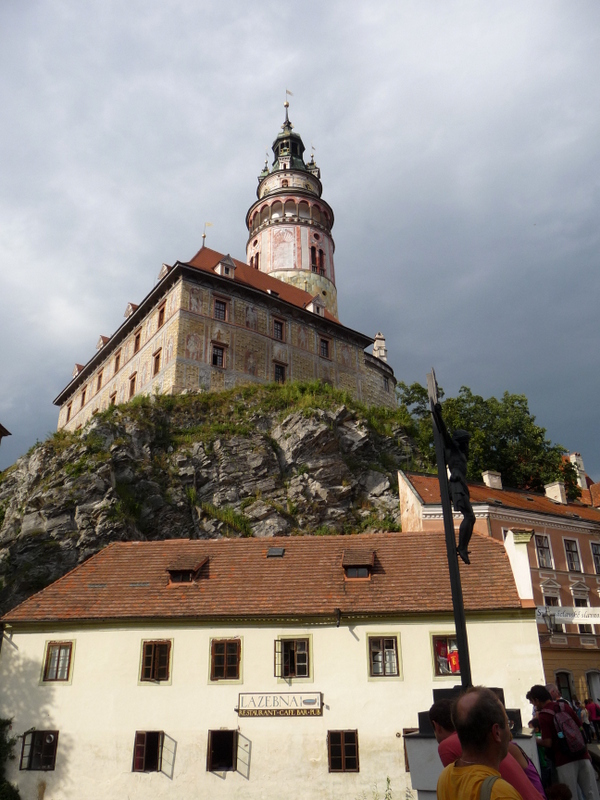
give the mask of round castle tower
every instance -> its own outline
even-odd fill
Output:
[[[257,199],[246,214],[246,224],[250,234],[247,244],[247,262],[251,266],[310,293],[312,297],[318,295],[329,312],[337,318],[337,300],[333,256],[335,247],[331,232],[335,218],[331,207],[321,198],[322,188],[319,169],[312,155],[309,164],[304,163],[303,155],[305,147],[300,136],[294,130],[288,116],[289,103],[285,101],[285,123],[272,145],[274,160],[270,171],[267,160],[258,178]]]

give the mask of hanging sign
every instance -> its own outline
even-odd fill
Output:
[[[321,693],[293,693],[240,693],[238,699],[238,713],[239,717],[286,716],[322,716],[323,711]]]
[[[600,624],[600,607],[573,607],[551,606],[538,606],[536,609],[536,621],[541,624],[545,623],[544,616],[551,616],[555,624]]]

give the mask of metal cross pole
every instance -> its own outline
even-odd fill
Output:
[[[433,370],[427,374],[428,393],[432,411],[433,431],[443,516],[451,590],[460,668],[461,682],[463,689],[470,687],[472,683],[466,624],[458,558],[456,550],[456,542],[447,473],[443,439],[438,427],[433,408],[438,401],[436,375]]]

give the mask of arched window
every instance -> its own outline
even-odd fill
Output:
[[[311,209],[311,216],[314,221],[319,222],[321,221],[321,215],[319,210],[316,206],[312,206]]]
[[[299,217],[302,219],[310,219],[310,212],[309,208],[308,203],[303,201],[299,203]]]
[[[285,202],[285,217],[291,217],[296,215],[296,205],[293,200],[289,200]]]
[[[261,219],[261,223],[267,222],[269,219],[269,207],[265,205],[261,210],[261,214],[260,219]]]
[[[257,252],[254,257],[254,268],[258,270],[259,268],[259,253]]]
[[[271,219],[277,219],[282,217],[283,207],[281,202],[277,201],[271,207]]]
[[[315,246],[311,246],[311,263],[312,271],[316,273],[317,271],[317,257],[316,248]]]
[[[318,254],[318,258],[319,272],[321,275],[325,275],[324,253],[323,250],[319,249]]]
[[[572,685],[570,673],[565,671],[559,671],[555,673],[556,677],[556,685],[561,696],[571,702],[572,698]]]
[[[252,222],[252,230],[254,230],[258,227],[259,223],[259,215],[258,211],[253,215]]]

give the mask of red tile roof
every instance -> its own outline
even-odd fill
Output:
[[[258,539],[184,540],[113,543],[56,582],[24,602],[4,616],[5,623],[135,619],[210,619],[318,616],[334,618],[336,609],[347,615],[393,615],[452,611],[452,605],[443,532],[419,532],[317,537],[312,536]],[[466,609],[491,611],[521,608],[508,558],[501,542],[475,533],[471,542],[471,566],[460,565]],[[346,580],[341,560],[350,543],[351,548],[376,552],[370,580]],[[208,560],[193,583],[169,584],[168,568],[175,563],[199,564],[208,555]],[[285,548],[283,557],[267,558],[267,551],[273,546]]]
[[[498,501],[497,505],[509,508],[570,518],[577,514],[581,519],[600,524],[600,510],[592,508],[577,502],[569,502],[567,505],[555,502],[545,496],[538,493],[508,489],[493,489],[484,484],[468,483],[472,504],[493,504]],[[412,473],[405,473],[405,475],[426,505],[441,503],[439,483],[437,476]]]
[[[304,309],[314,298],[312,294],[275,278],[242,262],[232,258],[236,268],[233,281],[266,292],[270,290],[275,293],[283,300]],[[200,270],[214,274],[214,268],[225,256],[205,246],[187,263]],[[332,321],[339,322],[329,311],[324,310],[324,318]]]

